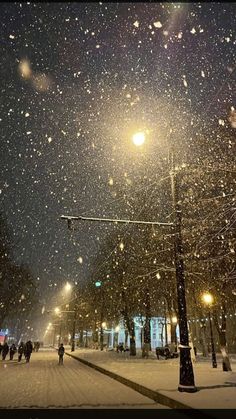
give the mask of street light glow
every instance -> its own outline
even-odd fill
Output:
[[[59,314],[60,312],[60,310],[57,306],[54,311],[55,311],[56,314]]]
[[[175,316],[173,316],[172,319],[171,319],[173,324],[177,324],[177,317]]]
[[[202,299],[205,303],[210,305],[211,303],[212,305],[213,299],[213,298],[211,294],[209,293],[204,293],[202,297]]]
[[[138,132],[134,134],[132,138],[133,143],[137,146],[142,146],[144,144],[145,140],[145,133],[143,132]]]
[[[68,281],[65,286],[65,291],[68,292],[71,290],[72,286]]]
[[[96,281],[95,284],[96,287],[100,287],[101,285],[101,281]]]

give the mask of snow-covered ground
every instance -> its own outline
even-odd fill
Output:
[[[25,359],[18,364],[16,356],[13,361],[9,361],[8,356],[6,361],[0,361],[0,408],[92,408],[111,408],[162,409],[167,407],[158,404],[146,397],[126,386],[90,368],[65,355],[64,365],[58,365],[58,359],[57,352],[53,349],[40,349],[39,353],[33,353],[31,359],[30,363],[26,364]]]
[[[158,360],[153,352],[149,359],[143,359],[140,352],[134,357],[130,357],[129,353],[117,353],[114,351],[105,351],[86,349],[77,349],[72,354],[76,355],[131,380],[151,389],[159,392],[183,403],[193,408],[200,409],[236,409],[236,355],[230,355],[232,370],[231,372],[223,372],[221,363],[222,359],[220,354],[217,354],[218,368],[212,368],[211,357],[205,359],[202,357],[197,357],[197,361],[193,363],[195,383],[198,390],[196,393],[182,393],[178,391],[179,377],[179,359],[163,360]],[[70,354],[70,347],[66,350]]]
[[[159,404],[111,378],[92,369],[65,355],[64,366],[59,366],[56,350],[46,348],[32,354],[31,362],[27,365],[24,360],[19,364],[16,359],[12,361],[0,361],[0,408],[115,408],[158,409],[166,407]],[[117,353],[113,351],[105,351],[86,349],[77,349],[72,354],[69,346],[65,348],[68,353],[87,360],[117,374],[158,392],[193,408],[200,409],[236,409],[236,355],[231,355],[232,372],[223,372],[221,364],[221,357],[217,353],[218,369],[212,369],[211,358],[205,359],[200,357],[193,365],[195,381],[198,391],[191,394],[178,392],[179,374],[179,359],[167,360],[162,359],[158,360],[153,352],[149,359],[143,359],[139,350],[136,357],[130,357],[129,353]],[[211,415],[218,418],[222,415],[220,410]]]

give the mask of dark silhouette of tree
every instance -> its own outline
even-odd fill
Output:
[[[0,278],[1,276],[0,285],[0,323],[1,327],[7,322],[12,322],[17,321],[18,318],[27,316],[34,307],[38,299],[37,288],[33,277],[29,268],[25,265],[18,265],[14,262],[12,257],[13,243],[4,217],[1,214],[0,219]]]

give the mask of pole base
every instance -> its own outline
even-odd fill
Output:
[[[183,386],[179,385],[178,387],[178,391],[180,392],[184,392],[191,393],[197,392],[197,388],[194,386]]]
[[[192,393],[197,391],[197,389],[195,386],[193,368],[190,353],[190,347],[188,346],[179,345],[180,353],[180,378],[179,382],[178,391],[183,392],[188,392]]]

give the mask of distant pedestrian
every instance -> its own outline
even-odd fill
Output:
[[[9,347],[6,341],[3,345],[2,352],[2,360],[5,360],[6,356],[7,355],[9,351]]]
[[[61,343],[59,349],[58,348],[59,361],[59,365],[62,365],[63,363],[63,359],[65,350],[63,344],[64,343]]]
[[[13,360],[14,354],[16,353],[17,349],[14,343],[13,343],[10,348],[10,360]]]
[[[0,342],[0,354],[1,354],[3,346]]]
[[[40,347],[40,342],[38,341],[36,342],[35,343],[34,347],[36,352],[38,352]]]
[[[30,340],[26,342],[24,350],[24,354],[25,356],[26,362],[29,362],[30,360],[31,354],[33,350],[33,346],[31,341]]]
[[[25,347],[24,342],[21,342],[18,348],[18,362],[20,362],[22,358],[22,356],[24,352]]]

